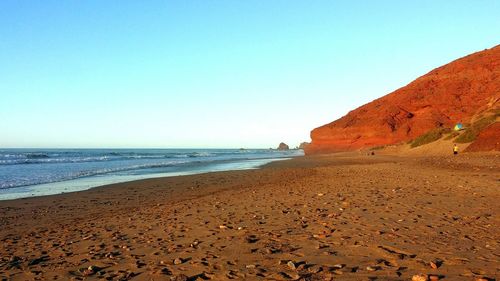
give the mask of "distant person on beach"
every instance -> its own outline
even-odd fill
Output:
[[[458,154],[458,148],[457,144],[454,144],[453,150],[453,154],[456,155]]]

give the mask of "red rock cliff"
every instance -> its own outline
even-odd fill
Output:
[[[397,143],[410,140],[438,127],[451,127],[458,122],[468,123],[472,116],[489,109],[498,108],[500,103],[500,44],[499,46],[466,56],[434,70],[410,83],[410,84],[376,100],[357,108],[338,120],[315,129],[311,133],[312,143],[305,149],[306,154],[325,153],[358,149]]]

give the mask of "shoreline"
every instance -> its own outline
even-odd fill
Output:
[[[415,274],[441,275],[444,280],[474,280],[479,277],[498,278],[498,256],[500,229],[497,180],[500,176],[498,154],[464,154],[459,157],[417,157],[382,155],[366,156],[355,152],[335,155],[298,157],[290,160],[273,162],[255,170],[229,171],[142,180],[102,186],[83,191],[39,197],[0,201],[0,257],[0,278],[11,280],[49,279],[80,280],[99,277],[111,280],[182,280],[183,276],[196,280],[304,280],[308,278],[352,280],[375,278],[379,280],[409,280]]]
[[[258,169],[262,166],[273,162],[291,159],[299,156],[292,156],[288,157],[267,158],[245,159],[230,159],[222,161],[205,166],[196,167],[196,169],[165,172],[159,172],[131,175],[118,175],[107,174],[95,176],[88,176],[67,180],[44,183],[32,185],[20,186],[0,189],[0,201],[20,199],[77,192],[96,188],[101,186],[158,178],[181,176],[186,176],[205,173],[224,171],[233,171]]]
[[[275,159],[270,162],[248,169],[227,170],[221,171],[212,171],[182,175],[162,176],[141,179],[105,184],[95,186],[85,189],[67,192],[53,194],[39,195],[26,197],[7,199],[0,199],[0,206],[4,203],[13,202],[21,200],[26,200],[49,199],[53,197],[56,199],[61,198],[71,197],[75,194],[83,194],[91,191],[111,188],[112,189],[118,189],[124,187],[126,188],[137,185],[142,186],[147,186],[154,185],[158,182],[162,182],[168,179],[177,179],[186,177],[189,182],[189,177],[200,175],[213,175],[215,176],[220,173],[230,173],[235,172],[252,171],[273,168],[285,168],[290,165],[283,163],[277,163],[277,162],[300,161],[300,159],[312,158],[317,159],[327,158],[347,155],[347,159],[353,156],[358,156],[358,152],[340,152],[336,153],[308,156],[297,156],[289,158],[279,158]],[[323,165],[321,161],[313,162],[313,166]],[[66,181],[56,182],[54,183],[64,185]],[[291,164],[291,168],[297,165]]]

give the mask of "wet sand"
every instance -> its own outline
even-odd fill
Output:
[[[494,280],[500,277],[500,157],[499,153],[432,157],[351,154],[305,157],[273,163],[259,170],[222,172],[188,176],[145,180],[101,187],[75,193],[0,202],[0,280],[333,280],[411,280],[416,274],[432,280]]]

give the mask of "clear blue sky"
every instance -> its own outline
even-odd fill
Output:
[[[340,117],[352,109],[405,85],[436,67],[473,52],[500,44],[500,0],[457,1],[434,0],[416,1],[273,1],[200,1],[35,1],[1,0],[0,8],[0,147],[275,147],[281,140],[293,146],[309,139],[310,130]]]

